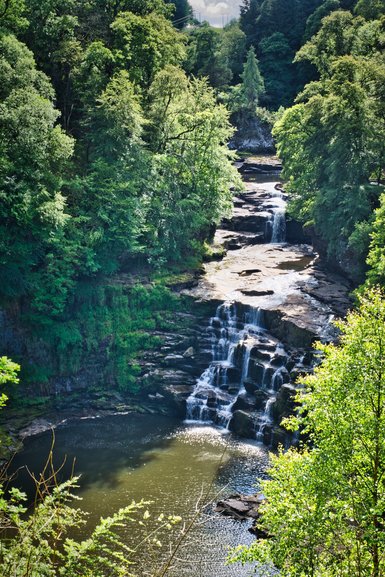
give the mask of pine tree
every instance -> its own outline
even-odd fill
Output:
[[[259,70],[258,63],[254,49],[251,47],[248,52],[247,58],[242,76],[243,83],[242,86],[242,94],[245,106],[248,109],[254,111],[258,103],[259,97],[264,91],[264,81]]]

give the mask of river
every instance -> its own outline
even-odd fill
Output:
[[[252,493],[257,482],[264,474],[267,462],[267,450],[255,441],[240,442],[218,429],[208,426],[187,426],[167,416],[122,415],[118,416],[74,421],[55,430],[55,462],[58,467],[65,457],[66,465],[61,473],[63,478],[69,475],[75,458],[75,474],[81,474],[79,494],[82,499],[78,505],[89,514],[87,527],[82,529],[83,538],[102,516],[106,517],[132,501],[144,498],[153,502],[148,508],[156,516],[160,513],[181,515],[185,522],[190,519],[201,496],[205,496],[207,502],[235,492]],[[228,548],[243,543],[252,543],[253,537],[248,531],[249,523],[225,518],[214,512],[214,504],[208,504],[200,520],[186,540],[179,554],[180,559],[170,573],[174,577],[196,577],[249,576],[250,568],[224,565]],[[34,472],[41,472],[52,441],[52,434],[46,433],[26,441],[25,450],[14,459],[12,469],[26,466]],[[139,561],[145,561],[146,569],[139,570],[138,575],[152,574],[153,570],[159,568],[160,552],[155,559],[142,550]],[[34,489],[24,468],[21,468],[13,484]],[[131,527],[126,540],[133,547],[139,538],[137,529]]]

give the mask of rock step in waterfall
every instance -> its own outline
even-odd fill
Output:
[[[215,316],[211,319],[207,330],[206,343],[211,346],[212,362],[198,380],[193,392],[187,400],[187,421],[212,422],[227,429],[231,428],[232,420],[237,413],[245,409],[253,411],[255,439],[268,442],[272,423],[272,409],[276,399],[275,395],[282,385],[290,381],[290,376],[286,367],[289,357],[282,344],[264,329],[261,312],[257,309],[251,309],[245,312],[238,313],[235,303],[224,303],[218,307]]]

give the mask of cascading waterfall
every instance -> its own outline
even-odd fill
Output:
[[[262,313],[259,309],[249,308],[246,313],[237,314],[237,306],[233,303],[225,303],[218,307],[215,316],[211,318],[207,331],[207,338],[211,346],[212,362],[197,381],[194,391],[187,400],[187,422],[212,422],[228,430],[235,410],[258,392],[266,399],[255,415],[255,438],[260,441],[264,440],[266,427],[272,423],[271,410],[276,399],[275,395],[284,382],[287,382],[287,371],[284,366],[287,356],[283,346],[269,335],[263,325]]]
[[[187,400],[187,421],[214,422],[219,425],[228,428],[232,415],[232,409],[240,394],[245,392],[244,383],[248,375],[248,370],[252,345],[256,336],[260,334],[263,329],[260,325],[261,319],[260,311],[256,311],[246,316],[243,323],[238,319],[235,303],[224,303],[218,307],[215,316],[211,318],[208,330],[208,337],[211,342],[212,362],[197,381],[194,391]]]
[[[272,230],[271,243],[281,243],[285,241],[286,237],[286,202],[284,198],[283,194],[279,189],[275,189],[274,195],[275,203],[273,215],[272,226]]]
[[[277,409],[285,396],[290,382],[290,375],[287,369],[289,357],[282,344],[266,330],[263,320],[263,311],[256,306],[226,302],[218,307],[215,314],[211,319],[202,343],[205,350],[211,351],[211,363],[197,381],[194,390],[187,400],[187,421],[213,423],[228,430],[234,430],[243,436],[254,437],[259,441],[270,444],[277,424]],[[270,243],[284,243],[286,236],[286,199],[284,193],[272,183],[267,189],[268,199],[262,214],[271,216],[266,222],[265,237],[270,238]],[[261,271],[249,270],[250,274]]]

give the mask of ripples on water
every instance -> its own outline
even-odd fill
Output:
[[[87,529],[75,536],[84,538],[101,516],[106,516],[135,500],[145,499],[154,502],[149,508],[154,515],[161,513],[180,515],[187,521],[194,515],[197,503],[203,495],[212,500],[178,552],[176,564],[169,574],[173,577],[246,577],[252,573],[252,567],[226,566],[225,561],[228,549],[242,543],[251,544],[254,537],[248,532],[249,522],[240,522],[214,514],[213,503],[221,496],[227,496],[235,492],[254,493],[257,479],[262,477],[267,464],[267,452],[260,444],[237,441],[230,435],[208,426],[197,427],[187,426],[167,417],[128,415],[73,422],[56,430],[55,458],[58,464],[67,455],[67,466],[62,474],[69,476],[73,459],[76,458],[75,472],[82,475],[80,492],[82,509],[89,513]],[[28,441],[24,452],[16,456],[13,466],[15,470],[24,464],[36,472],[41,471],[51,443],[51,435],[47,434]],[[144,553],[141,559],[144,563],[139,575],[152,574],[155,566],[159,566],[159,551],[157,559]],[[21,470],[14,484],[30,490],[26,474]],[[131,525],[127,535],[127,541],[131,546],[137,538],[136,525]]]

